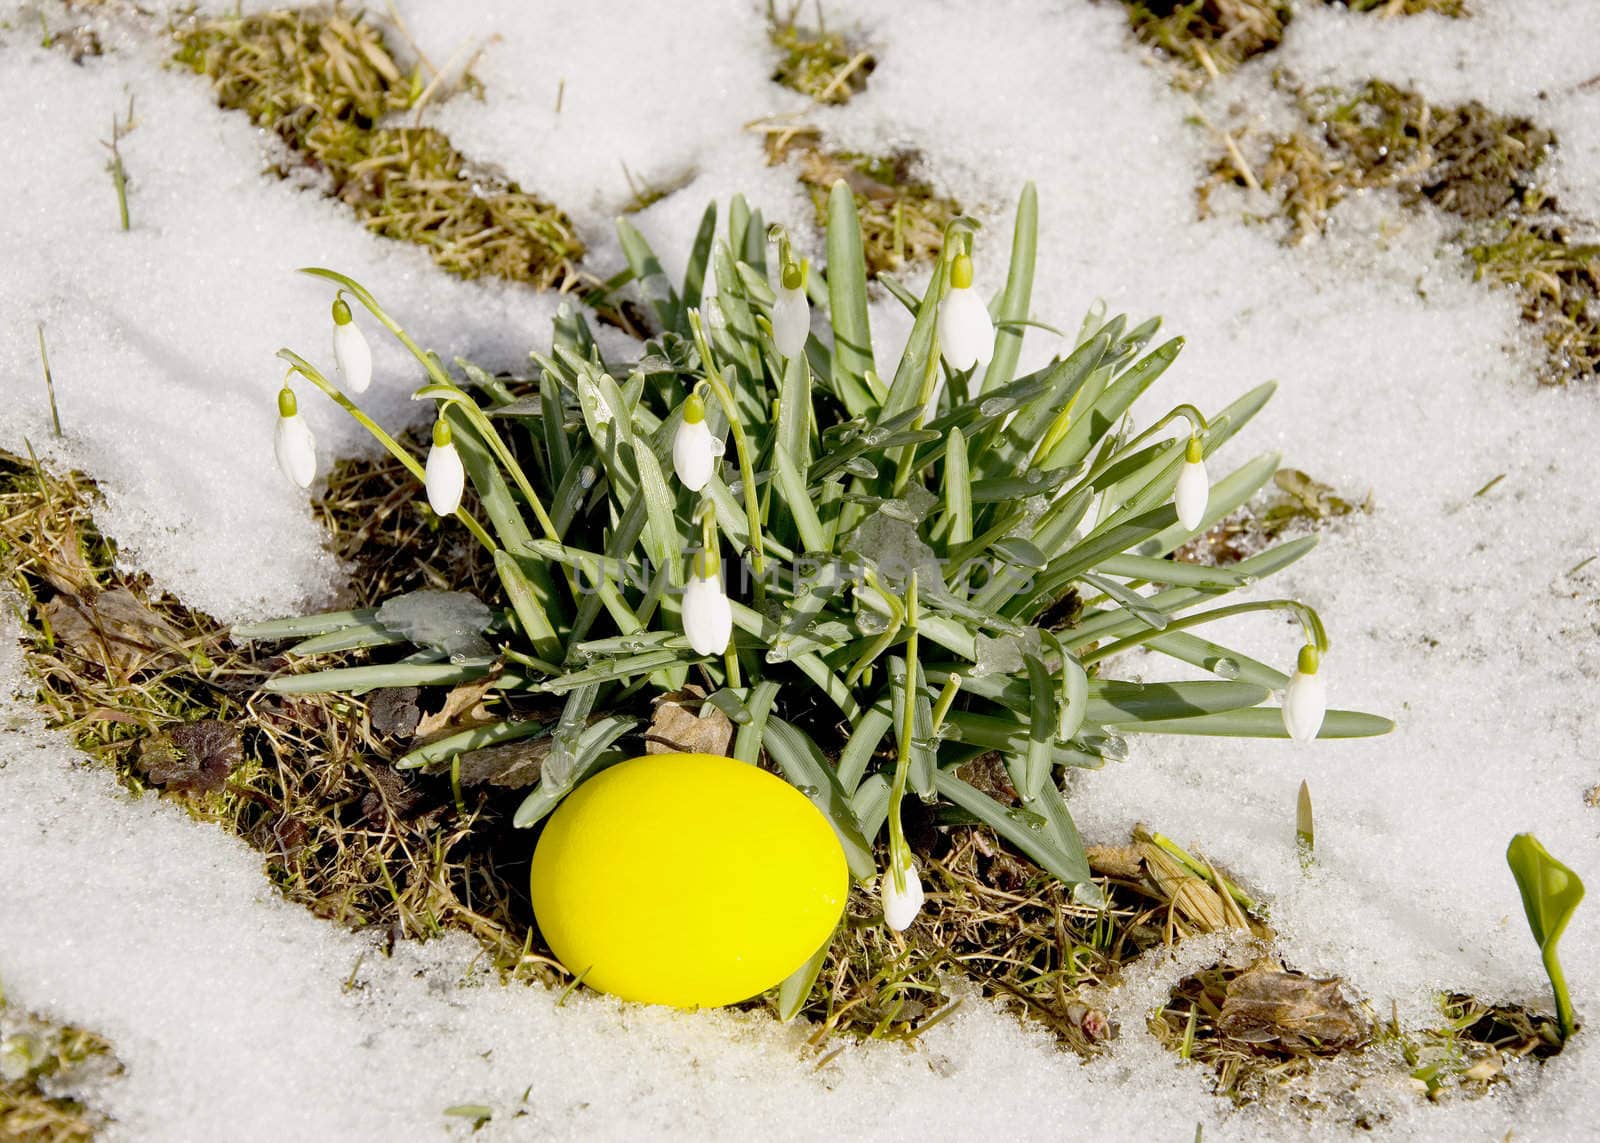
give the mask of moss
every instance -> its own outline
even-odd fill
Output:
[[[1286,0],[1124,0],[1132,30],[1141,41],[1164,52],[1188,66],[1192,80],[1199,83],[1234,70],[1246,60],[1279,46],[1293,11]]]
[[[33,1015],[8,1008],[0,996],[0,1139],[29,1143],[88,1143],[108,1121],[80,1093],[85,1089],[121,1072],[108,1042],[93,1032],[72,1026],[55,1025]]]
[[[779,57],[771,80],[825,104],[843,104],[867,87],[868,78],[877,64],[872,51],[853,43],[839,32],[829,32],[823,24],[819,5],[817,29],[802,28],[797,22],[800,5],[796,4],[781,18],[769,2],[768,15],[768,37]]]
[[[290,151],[279,173],[312,172],[375,233],[427,247],[438,265],[465,278],[494,276],[550,288],[572,285],[582,248],[565,214],[498,173],[476,166],[437,129],[394,122],[405,112],[419,109],[426,88],[420,72],[402,73],[372,20],[335,11],[268,11],[242,18],[192,18],[176,26],[177,62],[210,79],[220,105],[244,111],[259,126],[274,133]]]

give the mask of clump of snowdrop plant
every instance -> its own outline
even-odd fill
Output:
[[[334,283],[413,353],[440,422],[426,469],[309,361],[285,349],[292,372],[355,415],[416,474],[434,508],[453,517],[490,551],[503,588],[474,631],[367,610],[279,621],[235,632],[249,638],[302,637],[290,655],[412,643],[403,661],[283,675],[270,686],[286,693],[485,681],[502,694],[566,695],[566,714],[552,722],[512,718],[418,747],[400,766],[446,765],[463,751],[544,734],[553,740],[541,779],[515,818],[531,827],[592,774],[631,754],[653,695],[696,682],[737,727],[732,754],[752,764],[765,757],[829,817],[857,880],[876,883],[888,925],[904,929],[922,906],[919,866],[899,826],[905,793],[987,826],[1087,900],[1097,899],[1062,779],[1130,756],[1130,740],[1148,734],[1342,738],[1387,732],[1388,720],[1325,707],[1319,666],[1329,644],[1315,610],[1298,601],[1266,598],[1216,605],[1309,553],[1316,538],[1296,538],[1229,567],[1201,566],[1172,558],[1182,544],[1247,501],[1276,471],[1276,455],[1255,456],[1211,482],[1206,465],[1270,399],[1266,383],[1210,414],[1184,403],[1136,428],[1134,408],[1179,355],[1181,338],[1157,343],[1158,319],[1135,324],[1095,309],[1042,368],[1017,376],[1035,262],[1036,200],[1030,185],[1019,202],[1004,288],[988,301],[976,291],[977,267],[997,268],[1004,249],[958,218],[922,291],[884,275],[877,285],[914,316],[903,354],[880,373],[873,349],[861,234],[851,193],[841,182],[830,197],[825,269],[796,263],[787,241],[736,197],[722,239],[708,207],[681,286],[666,282],[655,254],[631,224],[618,223],[623,251],[660,330],[634,362],[606,360],[581,313],[562,309],[550,352],[533,352],[536,380],[517,386],[458,360],[455,370],[417,344],[364,287],[330,270],[307,271]],[[1219,644],[1232,615],[1277,610],[1297,624],[1305,645],[1292,679],[1275,665],[1291,648],[1273,645],[1260,660]],[[1189,665],[1190,680],[1147,684],[1117,678],[1117,665],[1151,654]],[[1017,795],[1004,803],[965,780],[963,766],[983,756],[1002,759]],[[782,1008],[797,1011],[822,957],[783,988]],[[462,503],[440,457],[455,455],[474,494]],[[289,473],[309,484],[300,451]],[[883,869],[874,843],[888,833]]]

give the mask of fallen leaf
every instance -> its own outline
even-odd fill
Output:
[[[658,698],[650,726],[645,735],[646,754],[655,754],[679,752],[726,755],[731,746],[734,729],[732,721],[717,707],[686,692],[679,692]]]
[[[1247,1045],[1326,1053],[1356,1047],[1371,1038],[1371,1020],[1346,998],[1344,982],[1338,978],[1318,979],[1286,970],[1267,958],[1230,982],[1217,1025],[1223,1036]]]
[[[44,604],[43,612],[58,643],[108,670],[124,676],[161,665],[183,656],[177,647],[183,639],[170,623],[125,588],[115,588],[99,593],[91,602],[81,596],[59,593]]]
[[[415,728],[416,739],[424,742],[450,733],[495,721],[495,716],[484,707],[482,700],[495,683],[491,678],[454,686],[447,695],[443,706],[439,711],[422,715]]]
[[[137,767],[151,783],[173,791],[180,790],[214,792],[224,788],[228,776],[243,760],[240,731],[234,724],[217,720],[200,720],[151,735],[141,742],[136,761]]]

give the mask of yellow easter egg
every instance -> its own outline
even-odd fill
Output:
[[[747,999],[779,983],[802,965],[831,935],[845,907],[849,877],[843,851],[827,819],[802,793],[772,774],[732,758],[704,754],[660,754],[634,758],[601,772],[574,790],[552,814],[536,847],[531,870],[532,901],[540,930],[557,958],[589,986],[627,1000],[686,1007],[723,1005]]]

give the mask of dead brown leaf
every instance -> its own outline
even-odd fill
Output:
[[[415,736],[421,742],[496,720],[495,716],[487,710],[482,701],[493,685],[493,678],[469,683],[458,684],[447,694],[443,707],[437,712],[422,715],[415,727]]]
[[[60,593],[44,603],[43,612],[57,641],[79,655],[121,676],[166,663],[183,654],[177,649],[183,638],[169,623],[126,588],[114,588],[95,595],[92,602],[82,596]]]
[[[726,755],[731,746],[733,731],[732,721],[716,706],[700,700],[695,692],[681,691],[662,696],[657,700],[651,724],[645,736],[647,754],[682,752]]]
[[[1231,982],[1217,1025],[1222,1035],[1248,1046],[1330,1053],[1358,1046],[1371,1037],[1371,1020],[1346,998],[1344,982],[1338,978],[1316,979],[1286,969],[1268,957]]]

